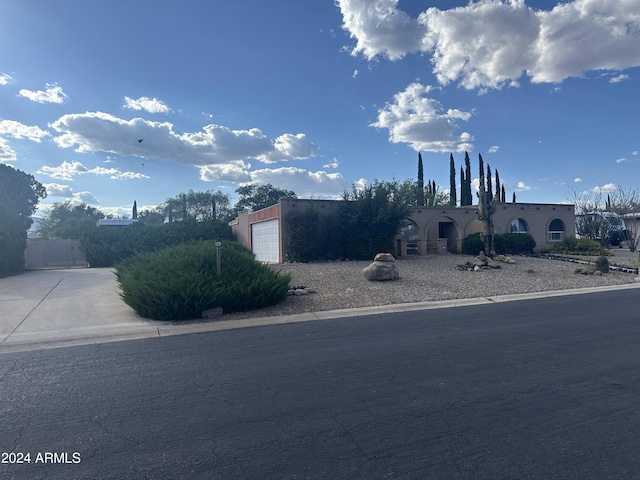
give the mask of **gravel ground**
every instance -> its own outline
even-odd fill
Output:
[[[401,278],[395,281],[371,282],[364,278],[362,270],[372,262],[366,261],[300,263],[273,265],[273,269],[292,274],[291,285],[308,287],[316,292],[302,296],[289,296],[280,304],[255,311],[226,314],[218,319],[222,320],[269,316],[394,304],[480,297],[634,283],[636,274],[610,272],[601,276],[575,274],[575,269],[581,266],[574,263],[524,256],[513,256],[515,264],[500,263],[501,268],[477,271],[459,271],[455,269],[456,265],[478,261],[472,256],[448,254],[419,257],[402,257],[396,261]],[[609,263],[638,268],[638,253],[632,253],[627,250],[614,250]],[[592,259],[588,257],[575,257],[585,260]]]

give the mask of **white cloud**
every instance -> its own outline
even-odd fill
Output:
[[[246,164],[242,161],[235,161],[221,165],[208,165],[200,167],[200,179],[204,181],[225,181],[237,183],[251,183],[251,177],[248,171],[250,164]]]
[[[419,83],[412,83],[404,91],[394,94],[394,103],[387,103],[383,109],[379,110],[377,121],[370,125],[379,128],[385,128],[389,130],[389,141],[393,143],[408,143],[415,151],[434,151],[439,152],[472,150],[473,146],[470,142],[474,138],[467,132],[458,133],[457,120],[468,121],[472,113],[454,109],[444,110],[438,101],[426,96],[433,88],[429,86],[424,86]]]
[[[331,199],[339,199],[345,189],[349,188],[350,183],[345,180],[342,174],[338,173],[327,173],[323,171],[312,172],[304,169],[293,167],[282,167],[275,169],[261,169],[250,172],[251,177],[251,181],[246,183],[258,183],[263,184],[270,183],[281,188],[294,191],[301,198],[310,198],[308,197]]]
[[[137,99],[133,99],[125,95],[125,103],[122,108],[137,110],[142,110],[146,111],[150,113],[168,113],[172,110],[164,103],[156,98],[142,97]]]
[[[106,176],[113,180],[128,179],[146,179],[151,177],[140,173],[132,172],[123,172],[114,168],[97,167],[89,169],[80,162],[68,162],[64,161],[62,164],[56,167],[44,166],[39,169],[36,173],[47,175],[53,178],[70,181],[77,175],[90,174]]]
[[[597,186],[592,188],[591,191],[595,193],[604,193],[611,192],[617,190],[617,185],[612,183],[609,183],[602,186]]]
[[[531,190],[532,187],[531,187],[527,185],[524,182],[520,181],[522,182],[518,182],[516,187],[515,190],[520,191],[527,191]]]
[[[343,17],[343,27],[357,43],[350,53],[354,55],[361,53],[370,60],[381,54],[392,60],[400,59],[410,52],[424,50],[424,27],[417,19],[411,19],[409,15],[397,8],[398,0],[340,0],[337,2]]]
[[[46,90],[30,91],[31,90],[22,89],[19,91],[19,95],[38,103],[53,103],[62,104],[66,100],[67,96],[62,90],[62,88],[56,84],[46,84]]]
[[[42,137],[49,136],[49,132],[43,130],[36,126],[29,126],[13,120],[0,120],[0,135],[7,135],[17,139],[27,138],[28,139],[40,143]]]
[[[319,147],[308,140],[305,134],[283,134],[272,141],[256,128],[248,130],[232,130],[227,127],[213,124],[205,125],[200,132],[179,134],[173,130],[173,124],[166,122],[154,122],[138,118],[124,120],[109,114],[100,112],[89,112],[82,114],[72,114],[64,115],[50,125],[61,134],[53,140],[62,148],[76,147],[77,152],[91,152],[100,151],[125,156],[132,156],[170,160],[197,166],[228,165],[230,171],[240,161],[252,158],[268,163],[305,158],[316,155]]]
[[[619,164],[629,161],[625,158],[619,158],[615,160],[615,163]]]
[[[66,199],[73,205],[78,205],[82,203],[89,204],[98,204],[99,202],[96,196],[90,192],[85,191],[81,192],[74,192],[72,188],[69,186],[56,183],[47,183],[43,184],[46,189],[48,198],[53,197],[61,197]]]
[[[580,183],[584,180],[582,178],[578,177],[577,176],[574,180],[574,183]]]
[[[16,154],[14,150],[10,147],[4,138],[0,137],[0,161],[13,161],[17,159]]]
[[[640,151],[636,151],[638,150],[632,152],[633,157],[634,156],[638,156],[640,153]]]
[[[359,70],[355,69],[352,75],[352,78],[357,78],[359,74]]]
[[[611,78],[609,81],[609,83],[614,84],[619,83],[623,81],[627,80],[630,78],[629,76],[625,74],[622,74]]]
[[[308,140],[305,134],[285,134],[276,138],[274,144],[274,150],[267,154],[258,156],[257,159],[265,163],[274,163],[278,161],[296,159],[305,159],[311,157],[316,156],[318,152],[318,146]]]
[[[0,85],[7,85],[12,79],[12,77],[10,75],[2,73],[1,75],[0,73]]]
[[[495,153],[499,151],[500,147],[501,146],[494,145],[496,146],[491,146],[488,151],[488,153]]]
[[[355,55],[360,53],[369,60],[380,55],[396,61],[411,52],[428,53],[434,73],[442,85],[457,81],[466,89],[517,86],[520,78],[526,74],[534,83],[558,83],[569,77],[582,76],[586,71],[605,70],[622,70],[640,65],[640,50],[637,45],[640,32],[640,0],[624,0],[607,2],[603,0],[576,0],[559,3],[550,10],[538,10],[526,5],[524,0],[481,0],[470,2],[465,6],[442,10],[432,7],[413,18],[398,8],[399,0],[337,0],[343,19],[343,27],[357,43],[350,52]]]
[[[335,158],[334,158],[327,164],[323,165],[323,168],[327,168],[336,169],[339,167],[339,161]]]

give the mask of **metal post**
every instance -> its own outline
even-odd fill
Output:
[[[221,254],[220,250],[221,244],[220,238],[215,240],[216,252],[216,258],[217,272],[217,276],[220,277],[221,275]]]

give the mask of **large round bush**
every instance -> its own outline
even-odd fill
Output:
[[[200,318],[203,311],[216,307],[222,307],[224,312],[245,311],[277,304],[285,299],[291,277],[275,271],[266,265],[256,261],[253,253],[235,242],[223,242],[221,249],[221,277],[217,276],[215,243],[210,241],[187,243],[150,253],[139,254],[116,264],[116,277],[122,291],[121,298],[139,314],[146,318],[161,320],[179,320]]]

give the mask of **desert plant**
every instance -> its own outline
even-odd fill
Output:
[[[224,312],[245,311],[277,304],[285,299],[290,281],[290,275],[280,274],[266,265],[256,261],[254,253],[234,242],[223,242],[221,248],[221,275],[217,277],[216,250],[215,244],[212,240],[186,243],[150,253],[139,254],[116,264],[116,277],[122,291],[121,298],[142,317],[160,320],[179,320],[199,318],[205,310],[221,306]]]
[[[594,240],[586,238],[581,238],[579,239],[573,236],[566,237],[560,242],[554,245],[549,251],[552,253],[595,256],[604,256],[610,254],[602,246],[600,243]]]

